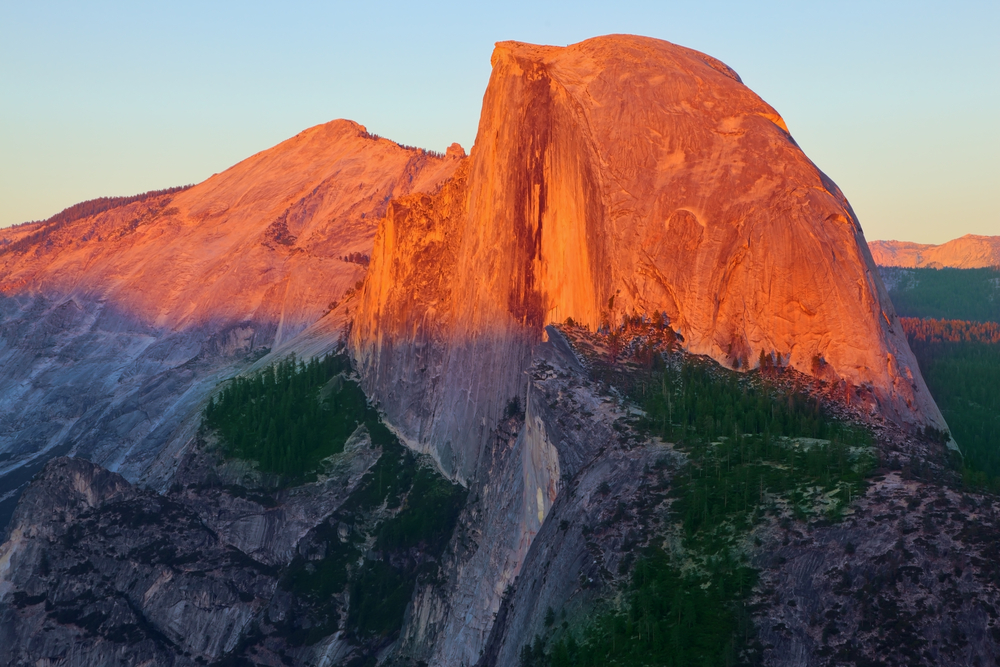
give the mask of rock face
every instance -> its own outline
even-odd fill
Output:
[[[904,664],[989,664],[1000,653],[1000,628],[997,624],[997,540],[1000,534],[996,497],[961,494],[941,485],[913,478],[905,473],[888,473],[857,503],[852,516],[842,524],[803,531],[799,527],[771,532],[771,544],[755,559],[764,572],[759,600],[762,610],[756,622],[766,647],[765,663],[777,667],[810,664]]]
[[[618,513],[620,505],[636,506],[654,497],[647,484],[648,469],[661,457],[674,458],[672,450],[652,442],[638,448],[630,433],[620,434],[628,414],[611,395],[600,395],[562,334],[550,327],[547,331],[550,340],[536,347],[528,371],[528,389],[525,413],[518,435],[505,443],[502,436],[484,459],[482,471],[472,492],[481,501],[466,512],[475,521],[469,558],[456,562],[455,573],[443,590],[451,609],[437,635],[422,638],[434,647],[427,664],[517,665],[522,646],[544,630],[543,622],[548,608],[587,614],[595,598],[622,581],[613,575],[636,543],[645,543],[651,533],[648,519]],[[414,613],[419,613],[428,600],[415,596]]]
[[[778,114],[744,85],[732,70],[709,56],[662,41],[634,36],[607,36],[563,48],[504,42],[497,44],[475,147],[463,168],[437,194],[402,197],[391,204],[381,224],[350,343],[366,387],[412,446],[431,452],[456,479],[470,480],[489,434],[510,397],[525,395],[524,371],[546,324],[571,318],[592,328],[619,322],[625,315],[665,312],[686,339],[687,351],[709,355],[731,367],[754,366],[761,352],[777,354],[782,364],[868,389],[874,408],[902,424],[946,426],[925,386],[869,252],[860,226],[843,193],[800,151]]]
[[[981,236],[969,234],[940,245],[921,244],[899,241],[874,241],[869,243],[870,250],[877,265],[910,268],[981,268],[1000,265],[1000,236]]]
[[[148,198],[69,222],[31,224],[0,231],[0,527],[8,520],[18,491],[53,454],[76,454],[162,489],[198,425],[197,411],[217,382],[237,372],[269,350],[317,355],[335,346],[354,307],[345,298],[364,275],[378,222],[392,197],[435,189],[461,163],[461,147],[452,149],[450,157],[407,148],[369,134],[357,123],[341,120],[312,128],[182,192]]]
[[[275,573],[225,544],[188,509],[155,493],[138,491],[119,476],[81,459],[57,458],[47,465],[39,482],[28,489],[14,516],[8,540],[0,548],[0,634],[4,648],[0,653],[0,665],[18,665],[61,656],[63,665],[203,664],[233,650],[253,616],[266,604],[275,589]]]
[[[547,328],[548,341],[536,346],[527,372],[527,402],[504,419],[481,460],[436,575],[414,579],[398,641],[337,630],[309,600],[285,587],[291,572],[318,572],[345,538],[386,515],[386,502],[376,495],[370,516],[355,503],[383,480],[371,466],[382,459],[362,428],[328,468],[333,477],[277,493],[258,486],[252,469],[213,459],[208,452],[189,452],[166,495],[140,490],[119,476],[78,458],[52,460],[22,497],[5,543],[0,546],[0,648],[0,664],[176,664],[345,665],[376,657],[386,665],[512,665],[537,636],[552,644],[564,621],[579,629],[625,590],[631,566],[648,545],[682,545],[680,517],[670,509],[682,491],[686,449],[650,438],[637,427],[641,413],[605,384],[594,360],[608,358],[601,340],[580,328]],[[914,438],[874,416],[870,422],[884,466],[838,520],[818,512],[795,517],[790,506],[762,513],[745,553],[762,577],[752,600],[752,625],[766,665],[824,665],[833,657],[846,664],[987,664],[1000,645],[1000,594],[997,589],[1000,506],[994,496],[957,492],[940,443]],[[337,607],[356,604],[355,589],[335,596]],[[625,374],[639,369],[634,356],[622,357]],[[358,544],[372,549],[374,534]],[[303,537],[301,527],[318,523]]]
[[[746,88],[729,68],[706,55],[645,37],[609,36],[560,49],[505,42],[497,45],[476,146],[468,158],[457,144],[443,156],[402,148],[344,120],[314,128],[188,190],[143,199],[69,223],[37,223],[0,233],[0,503],[13,504],[21,484],[40,471],[20,502],[0,551],[0,647],[0,665],[61,660],[63,664],[344,664],[376,659],[387,664],[509,665],[559,618],[582,619],[621,589],[639,547],[677,538],[669,491],[685,451],[641,434],[639,412],[610,381],[620,323],[663,312],[689,351],[744,370],[766,356],[823,379],[823,392],[851,397],[844,414],[875,429],[883,470],[842,522],[800,519],[793,511],[769,513],[747,553],[765,574],[756,614],[766,662],[817,664],[837,650],[844,659],[885,655],[884,633],[897,609],[907,614],[906,651],[924,634],[932,639],[921,659],[955,665],[996,654],[998,511],[994,498],[950,492],[944,445],[906,430],[945,425],[917,370],[858,223],[842,193],[798,149],[777,113]],[[416,484],[429,469],[380,429],[356,433],[316,482],[278,490],[247,462],[223,461],[197,437],[200,407],[219,381],[292,352],[311,357],[334,347],[346,334],[366,390],[401,436],[468,488]],[[831,631],[815,618],[841,609]],[[448,520],[421,537],[414,527],[440,519]],[[642,366],[635,345],[622,373]],[[48,458],[68,451],[116,471],[80,459]],[[583,326],[549,327],[570,317]]]
[[[267,566],[284,566],[292,560],[300,540],[328,516],[357,488],[359,481],[379,457],[366,431],[359,428],[345,443],[343,452],[329,459],[321,480],[286,489],[274,489],[262,484],[265,476],[242,460],[225,461],[217,449],[210,452],[199,446],[191,447],[172,479],[170,497],[197,514],[208,528],[215,532],[223,543],[230,545]],[[233,489],[243,490],[234,494]]]

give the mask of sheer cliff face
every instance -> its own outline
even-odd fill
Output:
[[[874,241],[869,244],[875,263],[882,266],[893,266],[909,268],[981,268],[1000,265],[1000,236],[981,236],[969,234],[940,245],[934,245],[897,241]]]
[[[735,72],[709,56],[656,39],[610,35],[563,48],[505,42],[497,44],[474,151],[459,175],[436,196],[403,198],[392,205],[383,221],[350,344],[367,385],[405,437],[438,456],[444,468],[461,479],[470,476],[489,429],[510,397],[523,394],[523,374],[531,345],[541,339],[543,325],[570,317],[593,328],[632,313],[665,312],[685,337],[689,352],[707,354],[731,366],[755,365],[761,351],[778,353],[783,364],[866,388],[872,404],[894,421],[945,426],[926,388],[875,268],[857,219],[840,190],[800,151],[777,113],[741,83]]]
[[[199,408],[218,381],[238,372],[267,349],[311,355],[321,354],[334,346],[355,306],[343,297],[366,273],[360,258],[371,254],[377,225],[392,197],[436,189],[460,164],[460,148],[442,157],[369,135],[361,125],[343,119],[310,129],[180,193],[150,198],[62,224],[38,223],[0,231],[0,528],[7,522],[19,488],[55,453],[83,456],[135,480],[161,485],[177,463],[178,451],[197,428]],[[342,304],[327,316],[334,300]]]

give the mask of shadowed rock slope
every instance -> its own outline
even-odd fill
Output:
[[[594,329],[631,313],[665,312],[685,338],[688,351],[708,355],[733,368],[755,366],[761,353],[774,353],[793,368],[864,388],[867,405],[902,424],[946,426],[925,386],[873,262],[856,216],[841,191],[800,151],[779,115],[744,85],[731,69],[709,56],[659,40],[615,34],[562,48],[498,42],[474,151],[455,177],[438,194],[403,197],[391,203],[382,222],[350,344],[366,386],[411,445],[434,455],[449,474],[468,481],[503,407],[512,396],[525,395],[523,373],[546,324],[571,318]]]
[[[28,489],[14,516],[8,541],[0,547],[0,598],[9,603],[0,606],[0,665],[34,664],[40,655],[71,665],[202,664],[234,649],[252,618],[272,595],[276,582],[271,570],[224,543],[189,510],[152,492],[136,490],[121,477],[84,460],[62,458],[51,461],[37,483]]]
[[[650,367],[646,351],[658,333],[649,327],[630,330],[615,362],[608,355],[613,338],[575,327],[548,328],[549,341],[534,348],[523,412],[514,405],[496,430],[464,502],[451,506],[438,543],[407,539],[390,548],[405,518],[434,521],[444,515],[416,481],[422,473],[462,495],[397,444],[373,442],[364,427],[318,482],[279,491],[262,487],[249,469],[213,458],[210,450],[190,452],[166,495],[139,490],[119,476],[79,459],[54,459],[25,493],[0,554],[0,641],[0,665],[49,659],[60,664],[169,664],[344,665],[378,661],[390,665],[517,665],[527,653],[530,665],[650,664],[627,659],[601,639],[607,619],[626,614],[652,553],[674,553],[676,569],[693,577],[685,595],[724,587],[729,568],[749,567],[746,594],[735,600],[720,599],[713,617],[744,617],[745,629],[722,640],[744,638],[732,664],[807,665],[988,664],[998,647],[997,505],[995,496],[960,492],[943,444],[901,433],[898,427],[828,397],[833,387],[784,368],[735,376],[702,358],[669,351]],[[807,454],[832,442],[807,438],[774,438],[769,446],[775,465],[754,463],[763,437],[747,434],[742,445],[693,427],[677,445],[652,436],[651,403],[632,401],[670,386],[679,400],[682,384],[660,378],[663,360],[672,367],[698,363],[720,382],[798,386],[821,400],[824,413],[872,432],[873,442],[848,455],[857,463],[871,455],[863,480],[853,477],[850,495],[821,481],[824,466],[811,470]],[[661,630],[636,637],[628,627],[615,635],[639,654],[678,634],[705,638],[712,618],[678,621],[670,611],[651,618]],[[745,466],[772,471],[743,487]],[[689,508],[705,508],[703,528],[691,528]],[[578,649],[570,663],[558,658],[572,637]],[[668,607],[676,598],[652,589],[653,599]],[[791,484],[782,490],[771,473],[779,471]],[[414,485],[391,502],[404,478]]]

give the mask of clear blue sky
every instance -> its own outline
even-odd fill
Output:
[[[733,67],[747,84],[780,112],[804,151],[844,189],[869,237],[941,242],[967,233],[1000,234],[1000,2],[803,2],[522,2],[186,2],[65,2],[1,0],[0,5],[0,226],[47,217],[78,201],[105,195],[127,195],[201,180],[312,125],[344,116],[398,142],[442,150],[454,140],[468,148],[474,138],[493,42],[508,39],[561,45],[608,33],[635,33],[661,38],[709,53]]]

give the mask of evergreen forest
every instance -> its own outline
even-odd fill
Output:
[[[345,354],[338,354],[303,362],[292,357],[252,375],[234,378],[209,403],[204,414],[204,425],[218,432],[225,452],[230,457],[258,461],[261,471],[281,474],[288,486],[301,482],[317,470],[322,459],[342,451],[345,441],[365,419],[368,408],[366,398],[356,383],[346,378],[351,366]]]
[[[558,629],[522,648],[521,661],[525,667],[586,667],[602,665],[733,665],[751,661],[760,648],[753,646],[748,600],[758,576],[743,554],[755,528],[767,520],[838,521],[848,503],[865,489],[867,477],[875,464],[870,434],[861,427],[836,421],[812,397],[782,388],[757,371],[741,375],[705,359],[676,357],[664,364],[657,356],[651,371],[628,383],[631,397],[646,412],[636,428],[675,443],[689,458],[673,478],[670,524],[679,525],[680,546],[655,538],[637,561],[618,602],[586,620]]]
[[[987,489],[1000,493],[1000,343],[937,340],[923,341],[911,335],[909,340],[923,376],[963,454],[963,477],[971,489]]]
[[[900,269],[881,267],[880,271],[890,287],[890,294],[924,378],[963,454],[963,478],[970,489],[1000,491],[1000,269]]]

